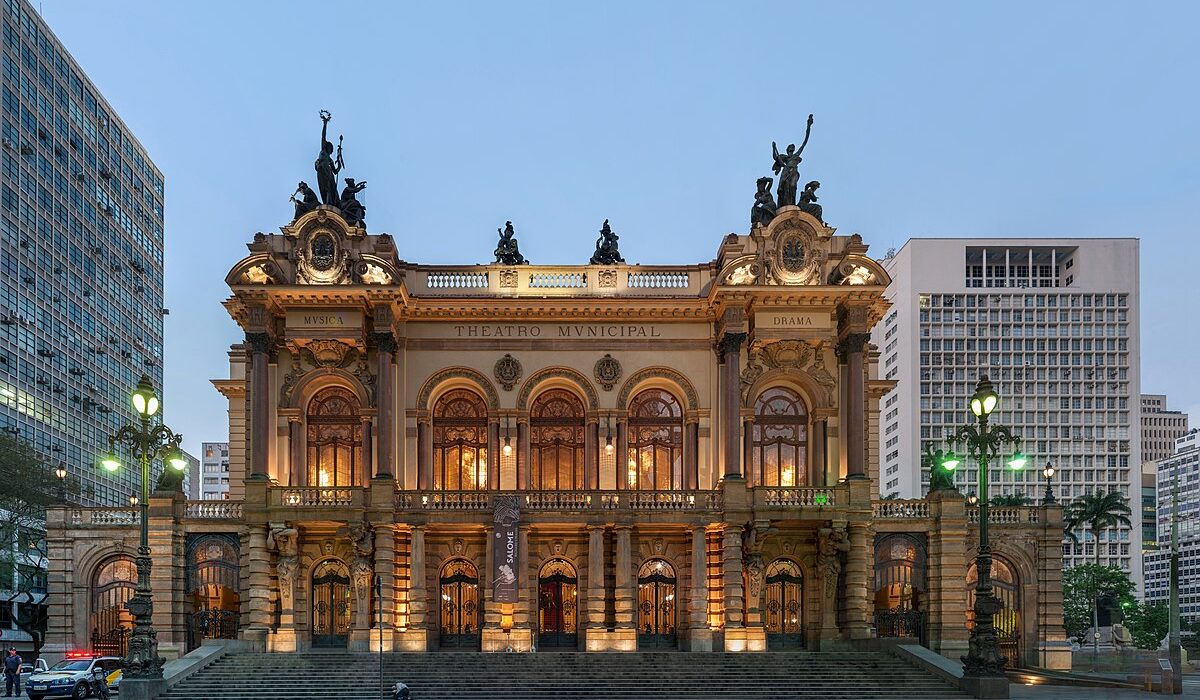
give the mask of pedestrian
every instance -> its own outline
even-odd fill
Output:
[[[15,647],[10,647],[7,655],[4,660],[4,669],[6,693],[5,697],[13,697],[14,685],[16,692],[15,697],[21,697],[20,677],[20,673],[23,660],[17,653]]]

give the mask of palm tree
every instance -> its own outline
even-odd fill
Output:
[[[1100,552],[1100,534],[1103,530],[1121,525],[1131,527],[1130,515],[1131,511],[1127,498],[1116,490],[1105,493],[1095,491],[1083,495],[1075,499],[1065,508],[1064,517],[1066,534],[1077,544],[1079,540],[1076,531],[1086,526],[1095,538],[1095,566],[1099,568]],[[1098,653],[1098,592],[1093,580],[1093,639],[1094,653]]]

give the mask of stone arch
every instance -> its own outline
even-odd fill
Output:
[[[830,284],[845,286],[859,285],[888,286],[891,281],[890,276],[882,265],[868,256],[856,253],[852,253],[845,256],[842,260],[831,272],[828,280]]]
[[[833,407],[832,395],[809,374],[803,370],[775,368],[765,372],[757,378],[744,393],[742,408],[752,410],[761,394],[774,386],[783,385],[798,392],[807,405],[810,412],[817,409]]]
[[[298,379],[289,392],[281,398],[280,408],[298,408],[305,409],[313,397],[323,389],[332,386],[339,386],[347,389],[354,393],[362,408],[372,407],[371,392],[354,374],[343,369],[323,367],[311,370]]]
[[[682,395],[685,399],[687,411],[695,411],[698,407],[698,396],[690,381],[681,373],[668,367],[656,367],[642,368],[631,375],[623,384],[618,395],[616,404],[618,409],[625,409],[634,393],[644,387],[648,388],[652,386],[665,389],[678,396]]]
[[[432,411],[435,392],[439,393],[445,383],[455,380],[463,380],[468,384],[472,384],[485,398],[489,407],[489,411],[493,412],[499,410],[499,395],[491,381],[478,371],[468,367],[458,366],[440,370],[429,377],[421,387],[418,393],[416,405],[419,411]]]
[[[516,407],[519,411],[527,411],[531,399],[535,393],[552,386],[557,386],[570,389],[584,399],[590,411],[595,411],[599,409],[599,401],[597,392],[588,379],[581,373],[574,369],[566,367],[547,367],[533,373],[523,384],[517,398]]]
[[[72,568],[77,572],[82,573],[80,577],[76,579],[77,583],[86,583],[89,587],[95,575],[97,568],[112,559],[122,557],[127,557],[131,559],[136,559],[136,548],[127,546],[121,541],[116,541],[92,548],[83,555],[76,559]]]

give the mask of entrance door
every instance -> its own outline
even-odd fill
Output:
[[[480,644],[480,612],[479,581],[476,568],[468,560],[456,559],[447,563],[443,568],[440,580],[440,599],[441,603],[440,626],[440,646],[445,647],[478,649]]]
[[[347,567],[339,561],[329,560],[320,563],[314,570],[312,582],[312,647],[329,648],[346,647],[350,628],[350,581]]]
[[[803,581],[801,571],[796,563],[785,559],[777,559],[767,567],[765,581],[765,623],[768,649],[785,649],[804,647],[803,624]]]
[[[577,577],[574,567],[566,560],[551,560],[543,566],[539,579],[539,648],[577,648]]]
[[[676,644],[676,577],[673,567],[663,559],[652,559],[645,562],[639,570],[638,583],[638,648],[674,648]]]

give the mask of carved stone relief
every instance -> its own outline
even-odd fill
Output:
[[[740,377],[743,402],[748,401],[748,393],[760,376],[771,370],[799,371],[807,373],[825,392],[827,401],[832,404],[837,381],[825,366],[824,341],[781,340],[763,344],[755,344],[748,354],[746,365]]]
[[[520,379],[523,373],[523,369],[521,363],[510,354],[507,353],[496,362],[494,369],[494,375],[497,381],[505,391],[511,391]]]
[[[607,353],[595,363],[594,370],[594,375],[597,380],[605,391],[611,391],[621,376],[622,372],[622,368],[619,361]]]

